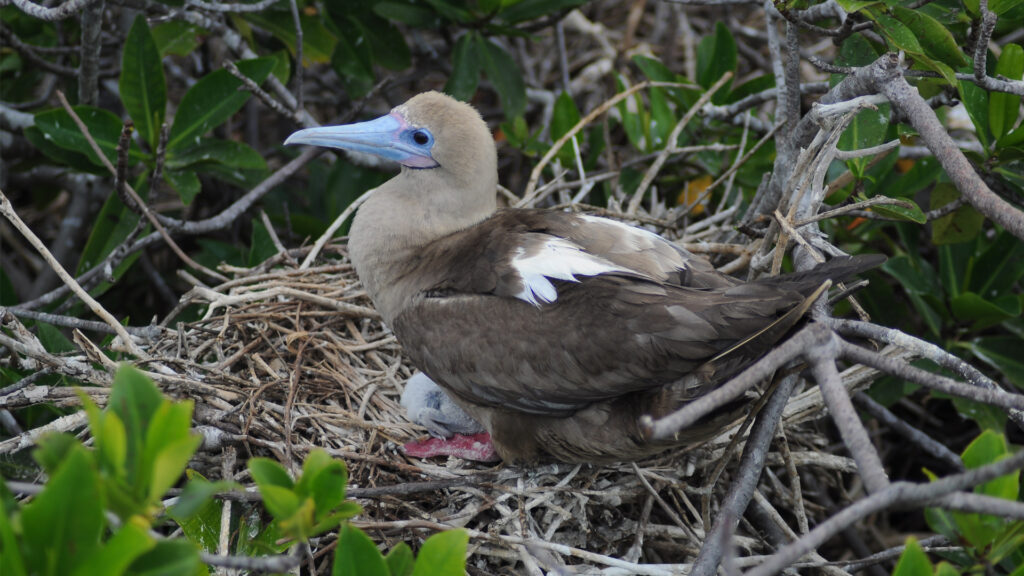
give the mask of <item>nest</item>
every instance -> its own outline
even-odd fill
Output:
[[[152,358],[186,376],[163,381],[166,392],[196,400],[196,424],[206,439],[193,466],[208,477],[250,481],[243,466],[224,456],[227,450],[242,460],[253,455],[272,456],[297,473],[308,451],[319,446],[348,464],[350,496],[358,499],[366,511],[355,521],[387,549],[400,541],[414,543],[440,528],[463,527],[470,531],[470,573],[489,574],[571,568],[578,573],[612,569],[655,574],[684,567],[697,553],[729,483],[750,418],[703,445],[670,451],[637,463],[599,466],[552,464],[531,468],[492,466],[452,458],[424,461],[405,456],[400,445],[425,435],[427,430],[409,421],[399,401],[404,384],[414,371],[392,333],[382,324],[346,258],[344,244],[327,245],[318,266],[302,269],[296,261],[307,249],[282,253],[254,269],[230,269],[233,280],[212,288],[197,286],[183,298],[182,307],[199,305],[204,317],[172,327],[148,349]],[[826,510],[802,499],[799,476],[824,488],[842,489],[844,474],[855,470],[852,460],[827,454],[828,438],[813,421],[822,414],[819,393],[813,387],[793,397],[763,474],[757,501],[767,517],[822,516]],[[760,528],[743,522],[733,538],[740,556],[755,556],[772,551]],[[329,550],[332,536],[314,543],[315,550]]]

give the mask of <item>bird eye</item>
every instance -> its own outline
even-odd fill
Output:
[[[422,130],[419,130],[413,133],[412,137],[415,143],[420,145],[424,145],[428,143],[430,139],[429,134]]]

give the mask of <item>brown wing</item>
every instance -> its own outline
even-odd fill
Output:
[[[520,300],[491,294],[439,293],[418,298],[398,316],[392,328],[417,367],[467,402],[537,414],[567,414],[592,403],[673,382],[708,359],[773,322],[780,315],[803,299],[798,293],[749,285],[723,290],[690,289],[619,276],[599,276],[559,285],[558,301],[538,307]]]

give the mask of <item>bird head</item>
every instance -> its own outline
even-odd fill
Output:
[[[319,127],[301,130],[288,137],[284,144],[305,144],[363,152],[396,162],[406,168],[416,170],[437,170],[448,173],[457,181],[487,180],[496,177],[496,154],[493,139],[486,124],[474,108],[449,96],[436,92],[427,92],[418,95],[393,109],[389,114],[373,120],[348,125]]]

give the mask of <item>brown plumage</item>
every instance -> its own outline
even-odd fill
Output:
[[[549,457],[565,461],[629,461],[668,447],[645,440],[637,423],[643,414],[664,415],[731,376],[764,353],[794,326],[830,280],[841,279],[881,263],[881,256],[836,259],[809,272],[748,283],[717,273],[709,263],[653,234],[609,220],[561,212],[495,209],[496,151],[487,127],[472,107],[435,92],[417,96],[379,120],[352,126],[304,130],[292,136],[288,143],[311,143],[380,154],[404,165],[400,173],[375,191],[358,212],[350,234],[350,253],[361,281],[416,366],[448,392],[453,400],[487,429],[499,455],[507,462],[527,462]],[[701,441],[736,414],[726,413],[685,431],[676,443]]]

